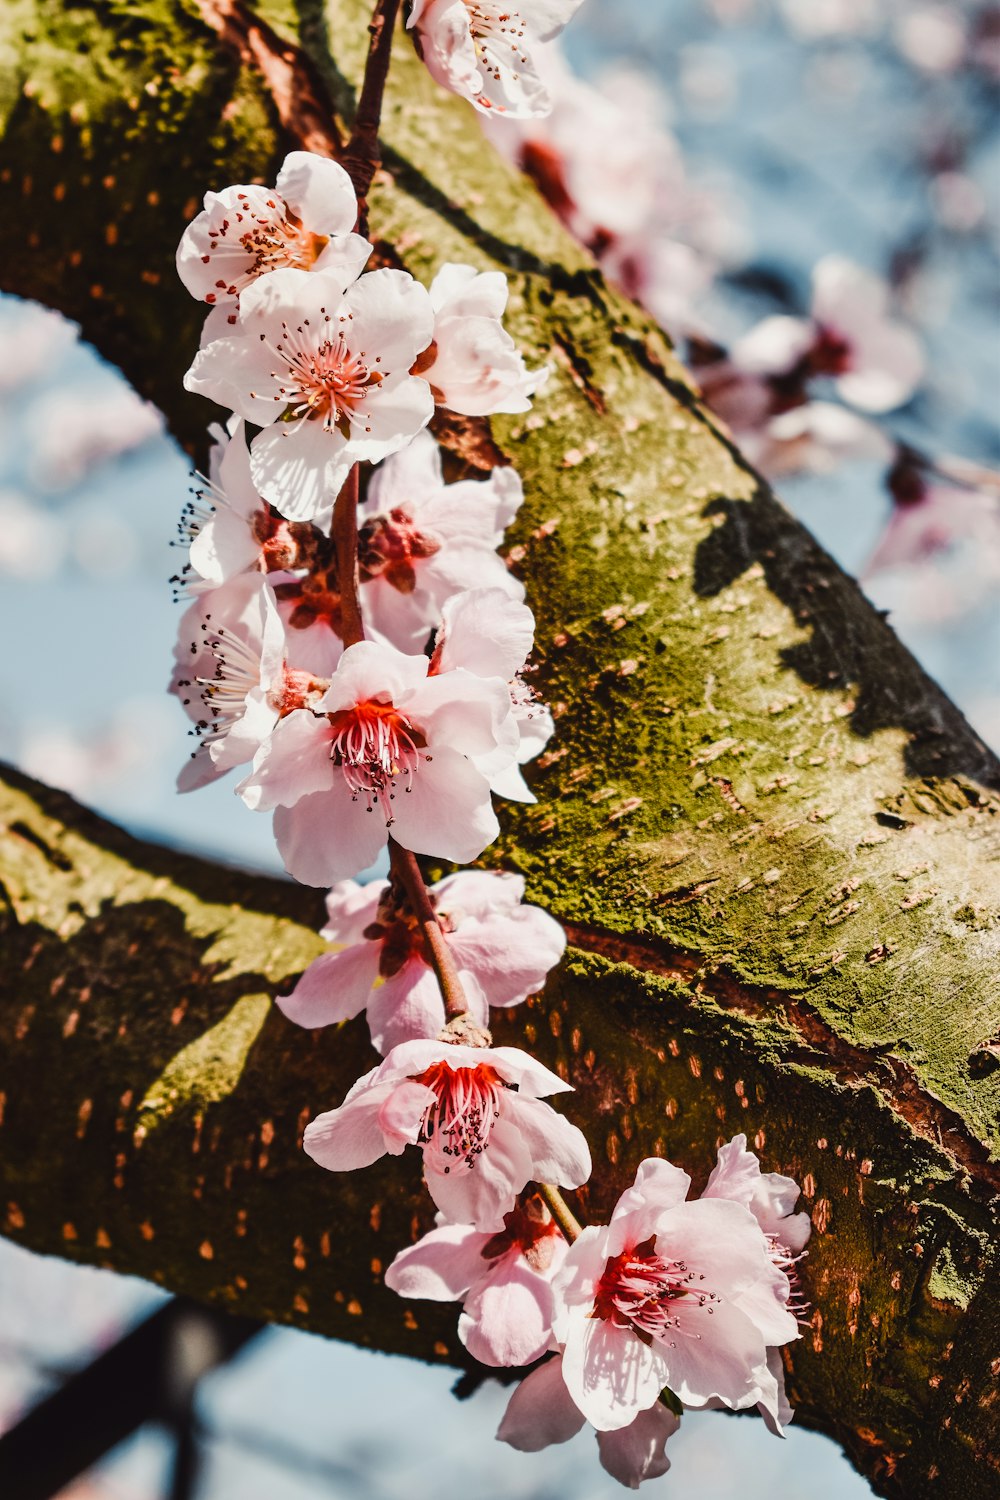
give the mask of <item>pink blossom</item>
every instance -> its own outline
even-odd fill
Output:
[[[809,378],[817,376],[830,377],[839,396],[853,406],[874,413],[888,412],[910,400],[924,373],[924,355],[913,331],[889,315],[889,288],[883,280],[840,256],[825,256],[814,268],[811,319],[780,316],[765,318],[736,343],[731,354],[737,367],[751,375]]]
[[[601,78],[598,87],[575,76],[556,43],[539,50],[537,60],[545,86],[553,97],[553,110],[544,118],[520,119],[491,114],[482,120],[487,135],[513,163],[530,174],[549,203],[578,240],[591,250],[605,274],[671,330],[686,330],[694,324],[691,303],[710,286],[719,253],[731,253],[734,228],[731,208],[722,213],[715,197],[690,183],[676,139],[663,127],[663,92],[636,69],[622,69]]]
[[[884,532],[864,571],[865,578],[888,569],[921,563],[966,541],[979,548],[981,558],[992,559],[994,577],[1000,570],[1000,495],[986,491],[940,483],[922,483],[917,497],[896,501]]]
[[[414,30],[417,49],[437,83],[471,101],[477,109],[522,117],[546,114],[551,107],[550,97],[539,73],[533,49],[561,32],[582,0],[521,0],[516,10],[499,0],[413,0],[407,25]]]
[[[894,450],[891,439],[868,419],[842,406],[822,401],[810,401],[770,417],[758,432],[743,435],[742,446],[750,458],[771,476],[805,470],[816,473],[829,473],[844,462],[866,460],[884,463],[890,461]]]
[[[365,1008],[373,1043],[383,1055],[402,1041],[437,1036],[446,1023],[444,1001],[428,954],[404,894],[389,882],[359,887],[352,881],[343,881],[326,897],[330,921],[321,933],[339,949],[313,961],[290,996],[277,1000],[285,1015],[302,1026],[317,1027],[349,1019]],[[516,875],[464,870],[431,886],[429,894],[464,986],[472,1018],[485,1029],[489,1023],[489,1007],[511,1007],[542,988],[549,970],[559,962],[566,945],[561,926],[538,907],[523,904],[524,879]]]
[[[754,1215],[772,1250],[784,1258],[801,1253],[811,1234],[811,1221],[808,1212],[793,1212],[800,1195],[799,1185],[792,1179],[777,1173],[762,1173],[757,1155],[747,1150],[746,1135],[738,1134],[728,1143],[718,1148],[716,1164],[701,1195],[702,1199],[721,1198],[743,1204]]]
[[[328,684],[304,670],[293,668],[287,658],[285,635],[272,591],[259,574],[241,575],[223,586],[199,594],[181,619],[170,690],[176,694],[194,724],[200,743],[178,778],[178,790],[190,791],[251,760],[283,716],[320,699]]]
[[[354,1085],[341,1106],[316,1118],[305,1130],[306,1153],[329,1170],[349,1170],[369,1165],[386,1153],[399,1155],[408,1143],[421,1146],[425,1180],[434,1203],[449,1219],[493,1234],[504,1229],[504,1218],[529,1180],[578,1187],[588,1178],[592,1163],[583,1133],[544,1103],[540,1096],[570,1090],[570,1086],[526,1054],[514,1048],[480,1048],[434,1040],[416,1040],[401,1044],[378,1066]]]
[[[257,278],[281,268],[321,272],[331,269],[346,273],[345,285],[360,274],[371,253],[371,244],[353,232],[357,217],[357,199],[348,173],[336,162],[303,150],[287,155],[273,190],[259,185],[238,185],[205,194],[203,211],[186,227],[177,251],[177,271],[189,293],[213,307],[226,307],[232,322],[240,294]]]
[[[518,1203],[504,1217],[504,1228],[498,1233],[481,1232],[467,1225],[443,1223],[397,1255],[385,1274],[386,1285],[402,1296],[440,1301],[462,1300],[465,1307],[458,1324],[459,1338],[477,1361],[490,1366],[522,1366],[532,1363],[549,1349],[555,1308],[550,1281],[565,1257],[568,1244],[538,1198],[532,1195],[524,1205]]]
[[[489,585],[515,600],[523,599],[524,588],[495,553],[524,496],[519,476],[512,467],[497,467],[485,481],[466,480],[444,485],[439,447],[434,439],[424,431],[401,452],[380,465],[371,476],[366,501],[359,514],[359,553],[364,615],[373,632],[403,650],[422,651],[449,597],[473,586]]]
[[[477,272],[473,266],[451,263],[444,265],[432,281],[429,294],[434,312],[433,342],[419,360],[415,370],[429,381],[437,403],[457,412],[469,415],[527,411],[531,405],[529,398],[547,376],[547,369],[529,372],[513,340],[500,323],[508,300],[507,277],[501,272]]]
[[[385,844],[389,833],[406,848],[461,863],[475,859],[500,831],[491,805],[489,783],[475,763],[478,756],[492,757],[502,746],[511,760],[517,751],[517,736],[505,683],[458,670],[429,678],[427,657],[405,655],[382,643],[363,641],[346,648],[324,696],[308,711],[293,713],[281,721],[257,754],[251,773],[238,789],[249,806],[260,811],[276,807],[275,834],[288,871],[306,884],[327,886],[369,867]]]
[[[219,585],[246,572],[284,572],[299,565],[301,545],[293,524],[276,515],[258,493],[253,483],[243,421],[234,417],[226,430],[216,427],[210,429],[214,439],[210,456],[209,478],[185,508],[178,531],[189,547],[189,564],[177,582],[182,591],[197,592],[203,584]]]
[[[449,599],[443,607],[430,672],[464,669],[484,677],[501,677],[509,683],[512,713],[519,737],[515,760],[495,752],[487,762],[482,759],[476,762],[489,778],[493,791],[506,798],[530,803],[536,800],[518,769],[540,753],[555,730],[551,714],[525,682],[522,674],[533,643],[534,618],[527,606],[496,589],[473,589]]]
[[[563,1356],[555,1355],[525,1377],[513,1393],[497,1433],[498,1439],[521,1451],[536,1452],[548,1446],[568,1441],[584,1426],[586,1418],[569,1391],[563,1376]],[[610,1431],[596,1431],[601,1465],[623,1485],[637,1490],[643,1480],[659,1477],[671,1467],[664,1450],[667,1439],[679,1428],[679,1418],[658,1400],[636,1414],[626,1426]]]
[[[332,270],[312,273],[288,268],[257,279],[241,294],[239,320],[234,330],[202,347],[185,378],[185,388],[205,394],[264,428],[250,443],[252,485],[286,518],[329,529],[335,499],[354,462],[379,460],[403,447],[429,421],[434,405],[427,382],[408,373],[432,338],[433,315],[427,291],[403,271],[385,269],[366,274],[351,284],[348,274]]]
[[[717,1197],[686,1202],[688,1175],[666,1161],[648,1159],[640,1165],[633,1187],[620,1197],[608,1227],[585,1228],[570,1250],[554,1286],[562,1307],[555,1330],[563,1349],[562,1374],[569,1392],[582,1413],[600,1431],[624,1428],[668,1386],[685,1404],[698,1405],[717,1399],[730,1408],[741,1409],[762,1402],[774,1410],[778,1402],[777,1385],[767,1363],[767,1351],[798,1336],[796,1321],[786,1306],[790,1293],[788,1278],[772,1259],[771,1248],[755,1218],[743,1204]]]
[[[912,330],[889,316],[889,291],[885,281],[840,256],[825,256],[814,269],[812,315],[820,330],[819,348],[811,356],[820,373],[832,374],[837,391],[851,405],[873,413],[888,412],[909,400],[923,377],[925,362],[920,343]]]

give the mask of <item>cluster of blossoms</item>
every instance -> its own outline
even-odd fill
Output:
[[[845,463],[864,462],[880,467],[892,506],[884,532],[867,565],[866,574],[919,561],[964,540],[980,540],[993,556],[997,548],[997,476],[943,455],[920,454],[896,438],[885,421],[922,392],[926,373],[925,356],[915,332],[894,313],[889,282],[839,255],[826,255],[814,266],[809,313],[768,315],[727,346],[719,340],[706,307],[720,270],[736,270],[744,247],[733,221],[738,210],[689,180],[678,141],[662,124],[663,93],[636,70],[608,74],[597,88],[571,72],[556,43],[539,49],[532,61],[552,102],[551,111],[490,112],[483,122],[488,136],[510,161],[529,174],[565,225],[593,254],[610,280],[645,307],[685,348],[706,400],[727,423],[744,453],[769,477],[832,472]],[[911,17],[919,57],[905,44],[902,51],[919,67],[924,53],[953,56],[941,43],[939,28],[962,25],[936,8],[932,22]],[[954,171],[934,182],[939,195],[965,197],[974,188]],[[830,17],[831,8],[804,2],[802,15]],[[922,41],[929,23],[934,40]]]
[[[516,1005],[541,988],[566,947],[560,924],[526,900],[521,877],[466,869],[427,887],[416,854],[465,865],[498,835],[493,796],[534,800],[520,770],[552,736],[552,717],[524,681],[535,625],[521,586],[496,551],[523,498],[513,468],[448,483],[429,423],[439,405],[469,417],[527,409],[539,383],[502,327],[507,279],[463,265],[444,265],[428,289],[399,268],[370,270],[352,181],[337,162],[295,151],[270,189],[251,184],[209,194],[177,252],[182,280],[209,308],[201,346],[184,382],[232,411],[215,437],[208,477],[181,521],[189,557],[176,583],[187,598],[170,686],[190,714],[198,744],[178,781],[188,791],[240,767],[237,792],[251,810],[273,812],[276,843],[291,876],[327,887],[329,948],[277,1002],[291,1021],[314,1029],[365,1014],[380,1062],[305,1130],[305,1151],[326,1170],[347,1172],[417,1147],[439,1224],[391,1263],[385,1281],[401,1295],[461,1301],[460,1338],[483,1364],[521,1367],[545,1358],[514,1395],[498,1436],[525,1450],[564,1440],[588,1420],[597,1431],[603,1465],[627,1486],[662,1472],[681,1406],[760,1407],[777,1431],[788,1417],[777,1350],[797,1335],[794,1263],[809,1233],[791,1180],[763,1173],[740,1136],[723,1149],[702,1198],[687,1203],[688,1176],[665,1161],[645,1161],[606,1227],[581,1228],[558,1191],[584,1185],[592,1166],[584,1134],[546,1101],[572,1087],[520,1049],[492,1045],[489,1009]],[[534,0],[522,18],[489,4],[415,3],[409,17],[430,68],[485,109],[533,109],[541,100],[528,40],[556,29],[577,3]],[[356,883],[389,846],[388,879]]]

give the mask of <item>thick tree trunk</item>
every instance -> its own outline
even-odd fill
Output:
[[[527,875],[530,894],[568,924],[573,948],[542,998],[496,1020],[500,1042],[524,1041],[575,1084],[566,1112],[588,1131],[596,1159],[584,1213],[602,1216],[644,1155],[667,1153],[703,1182],[718,1140],[743,1129],[767,1166],[799,1178],[815,1229],[802,1277],[813,1317],[790,1362],[799,1419],[834,1434],[884,1495],[997,1495],[997,1100],[997,799],[1000,768],[855,587],[774,500],[704,410],[660,333],[607,287],[530,190],[491,156],[467,107],[436,92],[401,36],[384,118],[385,166],[370,207],[381,255],[425,278],[446,258],[502,267],[512,279],[511,330],[528,355],[555,368],[531,416],[441,426],[458,464],[516,463],[529,496],[510,549],[538,616],[536,686],[557,712],[557,736],[533,773],[538,806],[508,810],[496,860]],[[13,772],[3,790],[0,1123],[3,1232],[30,1247],[134,1272],[239,1310],[391,1350],[461,1363],[452,1310],[400,1302],[382,1288],[381,1268],[429,1217],[414,1161],[341,1177],[322,1173],[299,1152],[300,1129],[374,1061],[360,1025],[313,1036],[288,1025],[269,1003],[319,949],[317,894],[141,845]],[[204,187],[269,176],[289,143],[337,149],[325,93],[348,115],[367,41],[363,0],[265,5],[272,33],[233,0],[92,0],[86,7],[22,0],[7,9],[0,115],[0,236],[4,288],[60,308],[166,412],[180,437],[196,450],[209,407],[179,389],[201,316],[172,277],[172,250]]]

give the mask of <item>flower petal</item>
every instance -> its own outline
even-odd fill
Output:
[[[385,1284],[401,1296],[439,1301],[457,1300],[463,1296],[473,1284],[488,1272],[488,1264],[481,1252],[492,1236],[459,1224],[446,1224],[428,1232],[415,1244],[399,1252],[385,1273]]]
[[[601,1464],[618,1482],[627,1487],[638,1489],[643,1480],[662,1476],[671,1465],[664,1451],[666,1441],[680,1426],[679,1418],[658,1400],[648,1410],[640,1412],[629,1426],[613,1432],[599,1432],[597,1436]]]
[[[655,1344],[645,1344],[629,1329],[623,1329],[601,1318],[575,1317],[567,1323],[567,1339],[563,1357],[563,1375],[571,1397],[590,1422],[600,1431],[614,1431],[630,1425],[640,1411],[648,1410],[668,1382],[668,1367],[664,1352]]]
[[[529,1180],[532,1170],[530,1156],[517,1127],[502,1116],[491,1129],[488,1144],[471,1166],[460,1162],[448,1171],[426,1170],[428,1160],[425,1155],[425,1178],[428,1189],[437,1207],[452,1221],[474,1224],[478,1230],[497,1232],[504,1228],[504,1215],[514,1207],[517,1195]]]
[[[363,941],[337,952],[321,955],[307,969],[291,993],[276,1000],[278,1007],[290,1020],[303,1027],[314,1028],[354,1018],[366,1005],[377,977],[380,947],[376,942]]]
[[[758,1368],[764,1365],[766,1354],[764,1341],[755,1324],[735,1304],[723,1302],[703,1307],[696,1305],[684,1309],[686,1337],[677,1337],[669,1349],[657,1344],[666,1361],[666,1373],[659,1385],[669,1385],[684,1404],[699,1405],[715,1396],[731,1409],[744,1409],[755,1404],[761,1393],[756,1375]]]
[[[364,1088],[352,1093],[339,1108],[321,1114],[306,1127],[303,1145],[307,1154],[328,1170],[351,1170],[370,1165],[390,1149],[379,1123],[379,1113],[391,1086],[370,1084]]]
[[[328,790],[335,780],[330,758],[330,728],[328,722],[305,709],[297,709],[278,722],[270,736],[257,753],[252,770],[237,789],[248,807],[257,811],[270,810],[277,806],[291,806],[303,796]]]
[[[313,523],[324,533],[329,533],[335,501],[355,459],[342,432],[336,427],[327,427],[319,418],[303,418],[298,421],[277,423],[256,436],[251,445],[251,469],[254,481],[261,494],[288,520]]]
[[[379,269],[358,279],[346,292],[342,309],[351,320],[350,347],[361,354],[370,368],[375,366],[376,355],[383,370],[394,375],[407,372],[420,354],[430,344],[434,330],[434,315],[428,291],[407,272],[394,269]]]
[[[338,880],[355,875],[371,866],[386,843],[386,825],[377,811],[369,811],[363,801],[353,799],[345,781],[338,777],[330,790],[303,796],[294,807],[278,807],[274,816],[274,832],[287,872],[304,884],[325,887]]]
[[[388,882],[373,881],[363,886],[352,880],[343,880],[334,885],[327,894],[325,901],[329,921],[320,931],[320,935],[332,943],[349,944],[361,941],[366,927],[374,921],[380,900],[388,888]]]
[[[496,1260],[488,1270],[488,1276],[478,1287],[474,1282],[458,1326],[459,1335],[471,1355],[481,1363],[490,1366],[520,1367],[532,1363],[547,1351],[551,1341],[554,1304],[550,1281],[529,1267],[518,1253],[510,1253]]]
[[[531,1176],[536,1181],[554,1183],[571,1189],[582,1186],[589,1178],[592,1168],[590,1150],[583,1132],[541,1100],[520,1094],[510,1094],[502,1103],[502,1111],[516,1126],[531,1157]]]
[[[550,1445],[566,1442],[583,1427],[585,1419],[568,1392],[562,1373],[562,1359],[558,1356],[545,1362],[523,1379],[511,1397],[496,1436],[519,1451],[536,1452]]]
[[[434,971],[418,955],[409,959],[397,973],[387,977],[373,992],[368,1003],[367,1018],[373,1044],[383,1056],[401,1043],[415,1038],[435,1038],[445,1025],[444,1003]]]
[[[427,675],[428,664],[425,656],[405,654],[383,643],[372,641],[360,641],[346,648],[328,689],[318,707],[325,713],[334,713],[369,701],[405,703],[423,683]]]
[[[293,151],[287,155],[276,179],[276,189],[307,230],[320,236],[347,235],[353,230],[357,215],[357,199],[351,179],[343,167],[331,160],[309,151]]]
[[[433,1104],[436,1095],[432,1089],[414,1079],[407,1079],[395,1084],[385,1098],[379,1113],[379,1124],[386,1138],[387,1149],[393,1154],[399,1154],[406,1144],[414,1144],[418,1140],[424,1115],[429,1105]]]
[[[507,1006],[519,1003],[532,993],[542,989],[549,972],[562,958],[566,945],[565,934],[560,924],[538,907],[523,906],[480,919],[465,920],[447,940],[458,964],[474,973],[482,986],[491,1006]]]
[[[407,849],[460,863],[467,863],[475,859],[499,835],[499,826],[491,803],[488,782],[466,757],[450,747],[436,747],[432,756],[423,757],[408,792],[398,794],[392,804],[394,811],[393,836]]]

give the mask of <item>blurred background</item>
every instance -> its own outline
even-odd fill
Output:
[[[898,632],[987,740],[1000,750],[1000,428],[997,240],[1000,223],[1000,136],[995,105],[1000,68],[1000,6],[883,0],[586,0],[550,63],[556,108],[551,120],[496,132],[498,147],[533,173],[608,271],[667,325],[745,449],[775,478],[786,502],[889,615]],[[159,419],[50,312],[0,298],[0,625],[9,644],[0,666],[0,756],[67,790],[135,832],[257,869],[279,870],[268,824],[233,798],[231,779],[180,799],[173,781],[190,748],[184,714],[165,692],[178,611],[166,580],[182,560],[167,547],[192,478]],[[194,1500],[332,1500],[405,1496],[605,1500],[621,1491],[598,1467],[592,1435],[532,1457],[491,1442],[506,1396],[493,1382],[458,1403],[449,1373],[272,1328],[199,1384],[193,1426],[201,1464]],[[165,1300],[149,1285],[30,1255],[0,1240],[0,1431]],[[688,1415],[669,1451],[674,1467],[651,1491],[745,1500],[808,1489],[814,1500],[849,1500],[869,1491],[830,1442],[794,1428],[785,1444],[772,1440],[758,1420]],[[834,254],[880,280],[861,282],[889,333],[865,355],[896,381],[874,399],[843,382],[828,357],[830,307],[816,299],[813,269]],[[67,1492],[79,1500],[156,1500],[171,1493],[174,1440],[149,1427]],[[791,367],[762,320],[780,317],[814,331],[814,356]],[[842,333],[858,309],[834,315]]]

